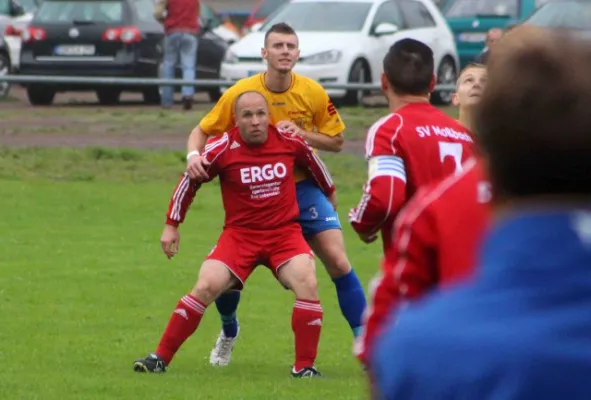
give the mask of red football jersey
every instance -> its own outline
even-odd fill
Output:
[[[490,219],[490,209],[491,189],[481,165],[475,159],[471,159],[464,164],[464,170],[462,174],[446,178],[442,182],[422,188],[409,202],[397,219],[394,231],[394,240],[387,250],[372,302],[368,308],[368,315],[363,335],[358,343],[357,354],[363,361],[375,337],[394,308],[406,301],[416,299],[435,288],[441,288],[469,277],[476,263],[476,257],[482,238]]]
[[[244,142],[237,127],[220,136],[216,137],[208,142],[203,155],[211,164],[208,171],[209,181],[219,176],[225,215],[225,227],[239,227],[257,230],[276,229],[298,220],[299,215],[293,166],[297,165],[307,170],[327,196],[331,195],[335,189],[330,175],[324,164],[303,139],[280,132],[273,126],[269,126],[268,140],[260,146],[251,146]],[[176,226],[184,221],[187,212],[201,183],[194,180],[184,173],[172,196],[167,214],[167,224]]]
[[[366,156],[369,165],[368,178],[361,201],[358,206],[350,212],[350,222],[356,231],[362,233],[372,233],[381,230],[384,249],[391,240],[391,230],[395,217],[406,202],[419,188],[461,171],[463,163],[474,154],[475,143],[471,133],[457,121],[427,102],[407,104],[394,113],[380,119],[368,131],[366,143]]]

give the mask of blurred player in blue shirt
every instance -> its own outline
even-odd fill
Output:
[[[476,123],[488,164],[488,172],[493,185],[495,212],[494,227],[484,242],[476,279],[445,294],[435,294],[400,311],[377,340],[371,355],[374,397],[381,399],[465,399],[486,400],[591,399],[591,231],[591,46],[561,33],[524,26],[515,29],[499,42],[488,64],[489,78]]]

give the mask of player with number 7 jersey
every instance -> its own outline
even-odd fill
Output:
[[[395,112],[377,121],[369,130],[366,143],[366,157],[368,164],[368,178],[361,201],[357,207],[350,212],[350,220],[355,230],[360,234],[371,235],[381,231],[385,251],[392,239],[392,231],[394,220],[401,209],[419,188],[452,174],[461,172],[463,163],[474,154],[474,140],[469,131],[452,118],[427,102],[408,103]]]
[[[430,104],[430,95],[435,85],[433,70],[433,54],[429,47],[423,43],[412,39],[404,39],[395,43],[384,58],[384,73],[382,77],[382,89],[387,98],[391,113],[377,121],[368,131],[366,142],[366,157],[368,164],[368,177],[360,203],[349,214],[350,223],[363,241],[368,243],[376,239],[380,231],[385,252],[392,240],[392,232],[396,216],[416,191],[425,185],[461,171],[463,163],[474,154],[475,142],[470,132],[457,121]]]

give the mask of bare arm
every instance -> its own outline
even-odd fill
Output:
[[[193,151],[198,151],[202,153],[206,143],[208,137],[203,131],[198,124],[191,132],[188,139],[187,146],[187,152],[189,153]]]
[[[207,171],[209,164],[205,158],[201,154],[203,153],[208,137],[198,124],[191,132],[187,144],[187,166],[186,171],[191,179],[194,179],[200,181],[205,180],[209,178]]]
[[[305,140],[307,144],[314,148],[325,151],[334,152],[341,152],[344,139],[342,132],[332,136],[319,132],[306,131],[302,129],[297,125],[291,121],[281,121],[277,123],[277,128],[290,133],[295,136],[299,136]]]
[[[301,135],[306,141],[309,145],[317,149],[325,151],[337,153],[341,151],[344,143],[344,138],[342,133],[332,136],[317,132],[305,131],[301,130]]]

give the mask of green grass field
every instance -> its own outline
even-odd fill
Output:
[[[152,397],[178,399],[289,399],[332,397],[346,399],[364,399],[365,389],[363,375],[351,354],[352,338],[345,320],[341,317],[333,287],[324,270],[319,266],[320,294],[326,311],[318,363],[326,379],[314,381],[295,381],[289,378],[293,341],[290,323],[293,296],[278,285],[267,270],[260,268],[249,280],[239,311],[242,330],[231,365],[225,369],[214,369],[208,363],[208,355],[220,328],[215,307],[207,312],[198,331],[180,351],[167,374],[160,376],[135,374],[132,370],[133,361],[154,349],[176,302],[194,284],[200,262],[213,246],[220,231],[223,213],[217,184],[213,183],[200,192],[182,229],[181,251],[177,258],[169,262],[160,251],[159,239],[170,194],[184,165],[182,153],[100,149],[82,150],[46,149],[3,150],[0,154],[0,197],[2,242],[0,246],[0,305],[2,320],[0,331],[1,393],[15,399],[124,399]],[[357,201],[365,172],[363,161],[353,156],[325,157],[340,189],[341,215],[350,256],[365,285],[378,268],[379,246],[363,246],[354,236],[346,221],[346,212]]]
[[[221,229],[223,214],[217,181],[205,186],[198,196],[181,231],[180,254],[170,262],[161,252],[159,240],[170,195],[185,165],[184,152],[103,148],[0,148],[0,301],[0,392],[5,399],[119,399],[152,398],[179,399],[367,399],[366,381],[352,353],[352,335],[338,308],[334,287],[320,263],[317,268],[325,317],[317,365],[327,378],[320,380],[293,380],[288,376],[293,358],[293,338],[291,327],[292,294],[282,289],[265,268],[259,268],[249,280],[238,312],[242,330],[230,367],[214,370],[208,363],[209,353],[221,328],[215,307],[208,310],[196,334],[188,340],[165,375],[136,375],[132,370],[133,361],[154,350],[177,300],[193,286],[201,262],[215,243]],[[185,137],[199,114],[82,107],[33,109],[25,107],[0,109],[0,126],[4,135],[28,135],[31,139],[47,134],[73,135],[122,134],[146,130],[145,135],[168,134]],[[332,172],[338,188],[340,211],[348,253],[365,287],[377,270],[381,252],[380,244],[362,245],[347,222],[347,212],[359,199],[367,171],[363,159],[350,154],[322,155]],[[361,139],[367,127],[386,111],[382,109],[354,109],[341,111],[348,126],[347,140]]]

